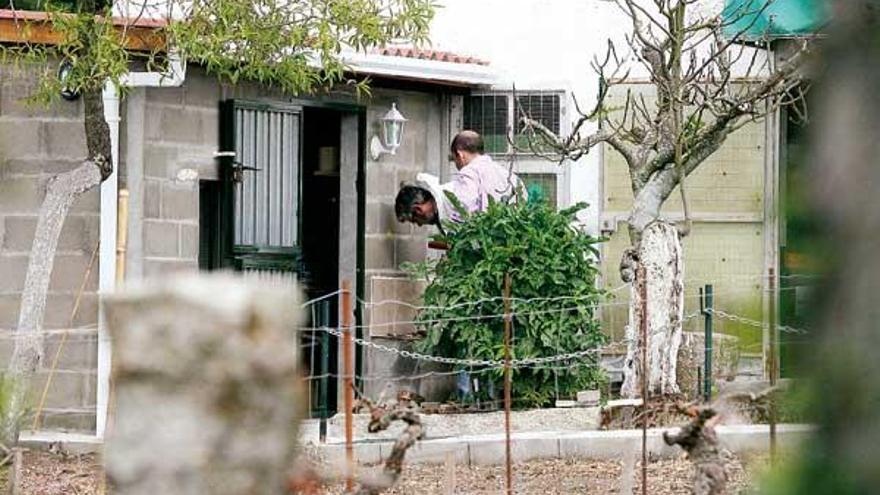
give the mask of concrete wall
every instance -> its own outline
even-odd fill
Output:
[[[198,183],[180,181],[177,176],[182,169],[210,167],[213,162],[212,153],[219,149],[219,101],[228,98],[285,100],[285,95],[251,84],[225,88],[197,68],[190,68],[183,87],[135,89],[127,96],[123,121],[124,183],[131,193],[130,237],[127,264],[128,278],[154,276],[173,271],[198,269]],[[433,92],[391,90],[376,87],[370,99],[358,102],[367,106],[367,140],[380,132],[380,119],[395,101],[408,120],[402,144],[395,155],[385,155],[374,161],[366,154],[365,263],[366,301],[401,300],[418,303],[422,288],[404,277],[401,263],[425,260],[430,229],[397,223],[393,209],[399,182],[414,180],[417,173],[424,171],[439,174],[445,162],[450,126],[449,97]],[[400,306],[365,307],[365,323],[375,322],[381,324],[376,331],[367,332],[366,337],[394,346],[408,345],[398,337],[412,335],[413,325],[383,326],[387,322],[412,320],[415,313]],[[371,376],[405,372],[413,366],[385,353],[366,353],[365,372]],[[351,246],[340,246],[345,256],[355,254],[356,233],[345,231],[341,235]],[[355,102],[350,95],[338,94],[331,98],[337,101]],[[357,219],[342,219],[347,230],[351,229]]]
[[[436,229],[397,222],[394,212],[394,200],[401,181],[413,181],[420,171],[439,175],[446,172],[448,146],[451,138],[450,129],[458,129],[453,123],[456,115],[450,104],[450,98],[439,94],[382,90],[376,89],[369,103],[367,115],[368,138],[380,133],[379,122],[393,101],[408,120],[401,145],[395,155],[383,155],[377,161],[368,157],[366,168],[366,261],[365,266],[366,300],[373,304],[390,301],[401,301],[419,305],[423,286],[406,278],[401,269],[402,263],[422,261],[428,255],[427,242]],[[365,312],[371,327],[368,337],[376,342],[398,348],[410,348],[413,325],[404,322],[412,321],[416,314],[411,307],[392,303],[368,307]],[[390,375],[408,375],[418,371],[428,371],[423,367],[417,370],[415,361],[379,351],[371,351],[367,354],[365,392],[374,397],[388,382],[376,378]],[[448,387],[446,383],[425,380],[398,384],[419,390],[424,395],[443,395]]]
[[[39,75],[36,71],[19,72],[8,66],[0,66],[0,275],[0,366],[6,367],[14,344],[10,334],[17,326],[21,294],[38,215],[49,177],[74,169],[86,157],[82,101],[60,101],[47,108],[28,106],[21,100],[35,91]],[[97,348],[97,261],[86,278],[87,267],[99,240],[99,193],[97,189],[86,193],[76,200],[64,225],[55,258],[46,309],[44,328],[50,330],[72,329],[64,346],[45,404],[42,423],[46,429],[69,429],[94,431]],[[34,406],[42,391],[62,336],[60,332],[51,332],[45,340],[45,358],[33,384]],[[78,310],[71,320],[71,315],[80,286],[84,287]]]

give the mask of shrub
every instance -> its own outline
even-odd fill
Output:
[[[426,337],[415,344],[417,350],[451,357],[496,360],[503,359],[503,286],[505,273],[510,273],[512,279],[513,359],[540,357],[596,348],[607,340],[594,316],[595,305],[604,297],[596,285],[598,239],[572,227],[575,213],[587,206],[582,203],[559,212],[540,200],[514,204],[492,203],[486,212],[468,215],[454,198],[450,198],[464,221],[434,238],[452,245],[445,257],[404,267],[415,277],[427,279],[428,284],[424,294],[424,308],[416,318]],[[605,380],[596,355],[576,360],[513,370],[513,389],[517,405],[540,406],[550,405],[556,397],[572,397],[576,391],[601,386]],[[490,378],[499,391],[503,370],[494,370],[481,374],[481,391],[485,398],[486,378]]]

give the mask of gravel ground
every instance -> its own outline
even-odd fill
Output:
[[[511,413],[511,431],[581,431],[598,429],[599,419],[599,408],[554,408],[517,411]],[[504,412],[498,412],[471,414],[422,414],[421,418],[426,430],[426,438],[440,438],[454,436],[499,433],[504,433]],[[354,418],[354,431],[355,439],[363,438],[374,439],[396,439],[405,426],[402,422],[393,425],[386,431],[374,434],[367,433],[367,425],[369,421],[369,414],[356,414]],[[328,419],[328,438],[344,438],[344,416],[338,414]],[[303,428],[303,441],[316,442],[318,437],[317,420],[310,420]]]

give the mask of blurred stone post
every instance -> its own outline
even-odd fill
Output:
[[[298,293],[292,285],[284,286],[243,280],[229,275],[190,275],[166,279],[108,298],[105,308],[113,343],[114,416],[105,447],[106,472],[113,493],[124,495],[169,493],[182,494],[284,494],[284,482],[296,453],[298,428],[307,404],[297,369],[299,353],[296,329],[301,311]]]

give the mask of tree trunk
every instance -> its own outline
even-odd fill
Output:
[[[19,319],[13,351],[6,378],[9,382],[10,394],[7,407],[0,422],[0,442],[7,446],[15,445],[18,441],[21,420],[24,415],[32,379],[43,357],[43,334],[42,329],[49,283],[54,263],[55,252],[63,224],[70,207],[80,195],[98,185],[113,172],[109,127],[105,119],[102,92],[99,88],[84,92],[84,124],[88,157],[80,166],[73,170],[56,176],[49,180],[45,197],[39,215],[21,299]]]
[[[21,419],[25,409],[32,378],[43,358],[43,322],[49,282],[54,262],[54,256],[61,230],[69,208],[78,196],[101,183],[102,171],[92,162],[86,161],[74,170],[59,175],[50,179],[36,228],[21,301],[20,312],[13,353],[7,375],[11,389],[7,409],[0,426],[3,445],[11,446],[17,443]]]
[[[297,369],[300,357],[296,331],[302,311],[292,286],[267,286],[265,281],[247,283],[233,276],[194,274],[167,279],[135,291],[107,297],[105,303],[108,326],[114,343],[113,354],[116,409],[114,428],[108,433],[104,461],[112,492],[120,495],[161,494],[281,494],[297,450],[299,424],[305,414],[307,397]]]
[[[647,291],[647,377],[649,394],[673,394],[679,392],[676,377],[677,356],[681,340],[683,309],[683,272],[682,251],[677,230],[674,225],[661,221],[655,221],[646,227],[642,233],[635,261],[645,268]],[[621,392],[622,396],[629,398],[641,396],[642,367],[640,350],[642,345],[640,327],[642,304],[641,296],[636,288],[641,281],[636,279],[632,285],[629,323],[626,330],[626,337],[629,343],[624,368],[624,382]]]

